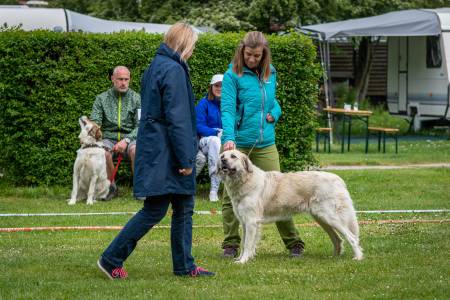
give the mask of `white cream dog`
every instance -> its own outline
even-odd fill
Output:
[[[361,260],[363,256],[362,249],[359,244],[359,228],[351,198],[344,182],[339,176],[331,173],[315,171],[310,171],[290,173],[283,173],[274,171],[266,172],[253,165],[246,155],[236,150],[230,150],[222,153],[218,164],[219,172],[223,178],[226,190],[231,199],[234,213],[243,227],[243,249],[236,263],[245,263],[255,256],[260,232],[261,224],[286,219],[299,212],[309,212],[328,234],[334,246],[334,254],[339,255],[343,253],[343,241],[338,234],[342,235],[349,243],[353,250],[355,260]]]
[[[110,187],[110,182],[107,178],[105,152],[102,141],[102,134],[99,126],[94,122],[90,120],[84,115],[79,120],[81,131],[79,136],[81,147],[77,152],[77,156],[74,164],[73,177],[73,185],[71,197],[68,201],[68,205],[74,205],[78,200],[87,199],[87,204],[92,205],[96,199],[103,199],[107,197]]]

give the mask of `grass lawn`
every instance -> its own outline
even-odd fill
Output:
[[[449,255],[450,226],[449,213],[358,214],[359,221],[400,220],[432,221],[445,220],[439,223],[404,223],[386,224],[372,223],[361,226],[361,244],[364,249],[365,259],[358,263],[351,259],[351,250],[346,243],[346,253],[341,257],[332,257],[332,246],[326,234],[319,227],[311,226],[312,218],[298,215],[295,220],[307,249],[302,259],[291,259],[282,244],[274,225],[266,225],[256,259],[243,266],[222,258],[220,246],[223,236],[220,215],[194,215],[193,253],[198,263],[218,273],[215,278],[181,278],[171,275],[169,228],[157,227],[143,238],[125,266],[130,275],[126,281],[109,281],[97,268],[95,263],[100,254],[114,237],[118,231],[50,231],[10,233],[0,232],[0,260],[2,264],[0,275],[0,299],[114,299],[119,298],[184,299],[188,298],[215,299],[447,299],[450,294],[449,275],[450,266]],[[419,169],[335,171],[346,181],[357,210],[430,209],[450,209],[450,169],[442,168]],[[99,212],[135,212],[141,207],[141,203],[131,198],[131,189],[125,188],[120,189],[120,197],[110,202],[99,202],[92,206],[81,203],[71,207],[65,202],[70,192],[69,187],[12,188],[0,185],[0,213]],[[0,217],[0,227],[124,225],[130,215],[108,215],[102,216],[28,217]],[[220,204],[207,202],[207,186],[200,186],[195,210],[220,210]],[[162,225],[168,225],[170,221],[168,217],[163,220]]]
[[[365,154],[365,143],[351,144],[351,151],[347,152],[345,147],[345,152],[341,154],[341,146],[337,143],[331,146],[331,153],[323,153],[323,143],[320,145],[319,152],[315,152],[315,142],[313,148],[314,153],[321,166],[334,165],[398,165],[407,164],[430,163],[450,163],[450,140],[408,141],[403,141],[400,135],[399,142],[398,154],[395,154],[395,144],[392,139],[387,139],[386,144],[386,153],[378,152],[377,147],[377,141],[373,138],[369,145],[369,153]]]

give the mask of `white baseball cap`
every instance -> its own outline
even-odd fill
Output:
[[[211,80],[210,85],[212,85],[218,82],[222,82],[223,80],[223,74],[217,74],[213,76]]]

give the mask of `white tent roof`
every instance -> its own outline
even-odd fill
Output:
[[[442,8],[438,9],[421,9],[407,10],[392,12],[377,16],[320,24],[301,27],[305,31],[319,34],[323,40],[327,40],[338,37],[365,36],[420,36],[437,35],[441,34],[442,30],[450,30],[450,8]]]
[[[148,33],[163,33],[167,32],[171,25],[166,24],[144,23],[113,21],[105,20],[74,12],[66,9],[48,8],[32,8],[25,6],[0,6],[0,25],[5,23],[9,26],[17,26],[21,24],[23,30],[28,30],[43,29],[55,31],[79,31],[97,33],[108,33],[124,31],[136,31],[143,30]],[[194,27],[198,34],[203,31]]]
[[[164,24],[146,23],[127,22],[119,21],[113,21],[105,20],[74,12],[69,10],[65,10],[67,16],[69,31],[78,31],[98,33],[108,33],[124,31],[136,31],[143,30],[149,33],[163,33],[167,32],[171,25]]]

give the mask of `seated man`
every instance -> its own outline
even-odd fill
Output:
[[[108,178],[112,181],[113,171],[114,173],[113,154],[121,153],[124,158],[130,159],[131,163],[132,173],[134,170],[134,165],[136,142],[138,127],[138,110],[140,110],[141,104],[140,95],[131,89],[129,89],[130,77],[130,71],[125,66],[118,66],[114,68],[111,78],[113,85],[110,89],[97,96],[92,109],[90,119],[94,121],[101,126],[103,135],[103,142],[106,149],[106,161]],[[108,199],[118,195],[118,189],[113,182],[110,195],[108,195]]]
[[[213,76],[206,96],[200,100],[196,107],[197,125],[197,134],[200,138],[199,143],[199,151],[196,160],[196,176],[200,173],[207,160],[208,164],[209,175],[211,179],[211,185],[210,189],[209,200],[214,202],[219,200],[218,196],[218,192],[220,184],[220,180],[216,168],[221,146],[221,141],[220,139],[222,131],[221,115],[220,108],[221,91],[223,75],[219,74]]]

